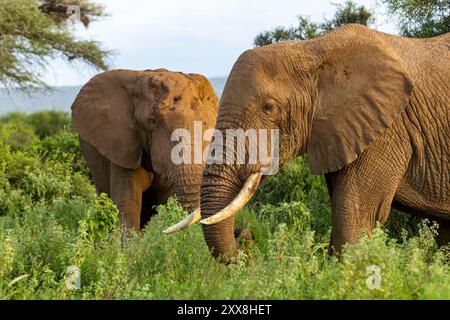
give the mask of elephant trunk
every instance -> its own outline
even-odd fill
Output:
[[[202,181],[202,175],[203,167],[200,165],[177,165],[171,172],[169,179],[173,186],[173,191],[177,199],[186,211],[190,212],[199,207],[200,203],[200,189]]]
[[[240,248],[235,238],[235,230],[234,226],[236,213],[244,206],[256,190],[261,178],[261,164],[246,162],[251,158],[249,154],[250,138],[241,140],[232,136],[227,136],[227,129],[246,130],[241,128],[252,128],[253,123],[245,122],[237,123],[231,114],[219,112],[216,127],[226,139],[232,139],[224,144],[223,155],[226,159],[234,159],[232,163],[206,165],[203,174],[203,180],[201,190],[201,221],[205,240],[213,256],[223,262],[230,263],[237,254]],[[239,154],[238,150],[244,150],[245,154]],[[245,163],[238,163],[244,159],[246,159]],[[239,145],[240,141],[243,141],[244,145]]]
[[[205,168],[201,190],[201,215],[203,220],[213,216],[231,203],[240,192],[243,186],[243,183],[237,174],[236,167],[232,166],[214,165],[209,165]],[[239,247],[234,236],[234,226],[235,216],[231,215],[230,217],[215,224],[203,225],[203,231],[205,240],[213,256],[224,262],[228,262],[237,254]]]

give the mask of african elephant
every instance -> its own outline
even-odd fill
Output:
[[[165,202],[173,193],[187,211],[199,207],[199,195],[204,162],[176,164],[171,160],[172,147],[178,142],[171,139],[172,131],[181,128],[192,132],[194,128],[194,121],[201,121],[200,126],[206,128],[214,128],[218,106],[218,100],[210,83],[204,76],[197,74],[187,74],[159,69],[142,71],[122,70],[113,70],[96,75],[82,88],[72,106],[72,126],[79,134],[81,148],[93,177],[97,193],[107,193],[119,209],[121,225],[127,230],[138,230],[145,225],[153,211],[153,206]]]
[[[291,41],[264,46],[246,51],[237,60],[228,79],[220,102],[216,125],[217,130],[258,128],[279,129],[279,150],[280,163],[306,153],[312,173],[325,175],[331,199],[332,211],[332,231],[330,247],[339,252],[344,244],[357,242],[361,230],[365,229],[370,234],[378,220],[383,223],[387,220],[391,206],[407,212],[440,220],[441,228],[449,230],[450,218],[450,34],[427,39],[410,39],[378,32],[361,25],[348,25],[320,37],[305,41]],[[245,204],[255,191],[261,179],[261,165],[259,161],[254,164],[209,164],[205,166],[201,191],[201,209],[204,237],[213,255],[229,259],[235,255],[239,247],[233,235],[235,215]],[[440,234],[449,237],[442,229]]]

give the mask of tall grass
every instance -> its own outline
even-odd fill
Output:
[[[239,213],[236,226],[251,229],[255,241],[243,243],[245,250],[233,265],[225,266],[213,260],[205,244],[200,226],[196,225],[182,232],[167,237],[160,232],[186,214],[174,199],[158,207],[158,214],[143,231],[125,240],[120,235],[116,208],[105,195],[96,196],[80,153],[76,137],[67,124],[58,124],[41,137],[37,127],[24,116],[1,119],[0,132],[0,298],[7,299],[287,299],[450,299],[449,247],[438,249],[432,236],[436,226],[398,213],[388,227],[377,227],[372,240],[362,239],[359,244],[345,248],[340,260],[327,254],[330,231],[330,207],[326,188],[321,177],[311,175],[304,158],[300,158],[288,164],[281,173],[264,182],[251,202]],[[67,266],[78,265],[81,271],[81,289],[67,290]],[[371,272],[370,265],[380,269],[379,287],[370,286]],[[21,133],[28,138],[22,140]]]

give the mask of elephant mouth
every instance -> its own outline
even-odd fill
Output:
[[[168,234],[183,230],[199,221],[203,224],[208,225],[213,225],[236,215],[248,202],[256,191],[261,181],[262,175],[260,170],[249,175],[239,193],[227,206],[218,212],[202,220],[201,219],[201,211],[199,207],[188,216],[179,222],[164,230],[163,233]]]

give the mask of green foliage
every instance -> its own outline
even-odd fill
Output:
[[[0,135],[7,144],[12,150],[31,151],[35,153],[35,157],[41,159],[50,159],[59,162],[63,162],[70,165],[74,171],[89,175],[84,158],[82,155],[77,134],[71,130],[70,123],[70,118],[68,114],[64,112],[48,110],[50,111],[40,111],[28,115],[18,112],[11,113],[3,117],[0,117]]]
[[[95,201],[93,210],[88,210],[85,217],[82,221],[86,226],[86,230],[88,235],[94,240],[100,241],[106,236],[117,228],[119,224],[118,217],[118,211],[116,206],[107,195],[102,193]]]
[[[70,127],[70,118],[68,113],[59,111],[47,110],[49,111],[41,111],[35,112],[27,116],[27,121],[35,130],[35,132],[41,139],[48,136],[56,135],[63,132],[64,129]]]
[[[322,23],[311,22],[308,18],[302,16],[298,16],[298,25],[295,27],[276,27],[275,29],[258,34],[254,40],[255,47],[266,45],[282,41],[293,40],[305,40],[310,39],[332,30],[343,26],[350,23],[354,23],[366,25],[372,24],[374,20],[374,13],[363,6],[359,6],[355,3],[351,1],[347,1],[344,5],[340,4],[332,4],[336,7],[336,11],[332,19],[329,20],[325,19]]]
[[[59,299],[204,299],[216,298],[229,299],[237,298],[260,299],[419,299],[433,298],[448,299],[450,291],[448,255],[436,249],[430,228],[424,224],[419,235],[408,238],[401,244],[392,239],[380,228],[376,231],[372,240],[363,240],[358,245],[346,247],[341,261],[327,255],[326,250],[327,244],[317,240],[309,224],[310,216],[297,205],[288,206],[297,217],[288,223],[255,218],[252,211],[244,211],[241,221],[251,220],[258,229],[266,230],[266,234],[260,234],[254,243],[247,245],[245,254],[241,254],[236,264],[226,267],[214,261],[207,250],[200,227],[196,226],[172,236],[162,236],[161,229],[178,220],[183,214],[178,204],[172,199],[167,205],[158,207],[160,213],[142,233],[133,236],[124,245],[117,230],[96,241],[92,240],[84,223],[72,224],[70,232],[58,222],[55,207],[50,205],[45,211],[33,210],[24,219],[0,218],[0,274],[0,297],[20,299],[34,298]],[[65,267],[76,264],[81,268],[82,286],[80,290],[69,291],[65,289]],[[379,266],[381,271],[381,284],[379,289],[369,289],[366,284],[368,276],[367,269],[371,265]],[[75,210],[83,210],[72,201],[65,208]],[[13,280],[24,275],[29,275],[10,286]],[[282,206],[277,209],[281,214],[286,208]]]
[[[18,86],[23,89],[28,89],[32,87],[46,87],[41,78],[42,74],[36,71],[44,71],[50,59],[61,55],[69,61],[80,60],[95,68],[106,69],[107,65],[105,60],[109,53],[101,48],[99,43],[91,40],[77,40],[73,31],[65,26],[68,17],[67,8],[70,4],[79,6],[85,22],[93,18],[105,16],[104,10],[101,6],[93,4],[87,0],[71,1],[62,0],[50,1],[22,0],[2,0],[0,7],[0,62],[0,83],[7,86]]]
[[[301,157],[287,163],[281,170],[280,174],[270,177],[261,184],[249,205],[257,211],[262,206],[261,210],[265,212],[264,208],[268,205],[276,206],[297,203],[304,204],[309,211],[315,213],[312,217],[313,229],[319,234],[325,237],[329,235],[328,231],[331,223],[331,212],[328,191],[323,177],[314,175],[310,172],[306,157]]]
[[[54,156],[78,148],[68,141],[75,137],[66,129],[56,135],[39,139],[30,146],[12,147],[3,127],[19,119],[25,124],[27,116],[16,114],[0,124],[0,299],[283,299],[450,299],[450,252],[449,247],[438,249],[433,238],[436,227],[425,222],[408,227],[412,223],[400,214],[393,222],[394,228],[377,227],[371,240],[363,239],[356,245],[346,247],[340,260],[327,254],[330,229],[330,210],[326,187],[322,178],[311,175],[305,158],[299,158],[287,164],[279,174],[264,181],[252,200],[237,217],[237,227],[251,229],[255,241],[243,244],[245,248],[234,265],[224,266],[212,258],[205,244],[200,224],[166,237],[161,231],[187,214],[172,197],[165,205],[157,206],[158,213],[142,232],[131,235],[127,241],[123,241],[118,223],[117,208],[105,195],[97,196],[84,170],[77,170],[67,160],[68,156]],[[77,290],[66,289],[67,266],[78,265],[81,271],[81,288]],[[368,270],[372,265],[380,269],[380,287],[371,289],[366,285],[369,278]],[[71,138],[58,140],[61,135]]]
[[[409,37],[416,37],[420,38],[436,36],[445,33],[450,32],[450,2],[447,0],[383,0],[382,2],[386,5],[390,14],[397,18],[398,26],[402,35]]]
[[[265,31],[259,34],[255,37],[254,42],[255,47],[266,45],[283,41],[294,40],[305,40],[313,38],[320,35],[319,24],[311,22],[307,17],[298,16],[298,26],[285,28],[280,26],[273,29],[274,30]]]
[[[340,4],[335,4],[336,8],[336,12],[331,20],[326,20],[320,25],[320,29],[324,31],[321,32],[327,32],[341,27],[347,24],[353,23],[365,25],[371,25],[374,21],[374,13],[363,6],[359,6],[355,3],[351,1],[347,1],[344,5]]]
[[[49,136],[35,143],[31,146],[37,154],[41,157],[71,164],[73,171],[82,173],[89,176],[91,176],[87,169],[85,159],[81,152],[78,135],[70,130],[68,129],[55,136]]]
[[[28,125],[24,122],[19,120],[20,121],[11,121],[7,123],[1,125],[0,130],[0,134],[3,138],[6,143],[14,150],[18,150],[26,148],[33,143],[37,141],[37,137],[32,127]]]
[[[50,136],[56,135],[62,133],[65,129],[70,127],[70,117],[68,113],[60,111],[50,110],[42,110],[30,114],[26,114],[21,112],[13,112],[1,117],[0,118],[0,125],[22,126],[22,130],[26,126],[26,130],[30,130],[41,139]]]

